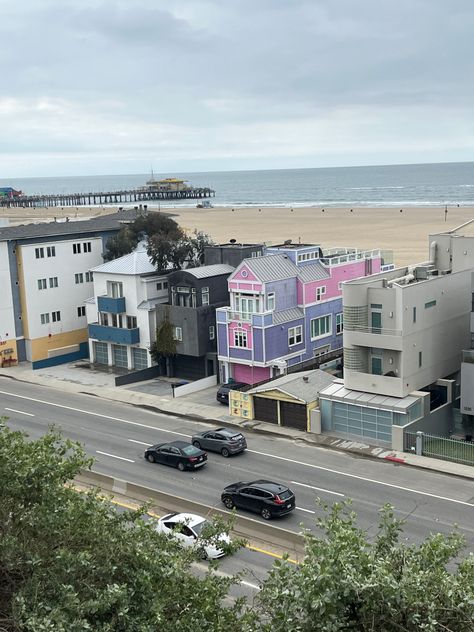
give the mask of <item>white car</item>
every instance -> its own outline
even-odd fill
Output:
[[[224,556],[225,552],[213,543],[209,542],[201,543],[202,532],[205,527],[211,523],[203,517],[195,514],[187,513],[170,513],[159,519],[156,524],[156,529],[159,533],[163,533],[177,539],[186,547],[197,547],[202,549],[207,559],[216,559]],[[230,539],[227,534],[221,533],[216,539],[225,544],[230,544]]]

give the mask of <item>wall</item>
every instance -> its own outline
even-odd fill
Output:
[[[264,245],[250,245],[246,246],[236,245],[227,245],[206,246],[204,249],[204,259],[205,265],[212,265],[222,263],[236,267],[246,258],[251,258],[253,253],[263,253]]]
[[[177,398],[185,395],[203,390],[217,385],[217,375],[213,375],[208,377],[180,386],[174,388],[174,397]]]
[[[237,382],[243,382],[249,384],[254,384],[267,379],[271,377],[271,372],[270,368],[251,366],[233,363],[232,366],[233,379]]]
[[[15,341],[16,336],[15,325],[15,313],[11,283],[10,262],[7,242],[0,242],[0,295],[1,299],[0,304],[0,341],[9,340]],[[16,342],[15,347],[16,350]]]

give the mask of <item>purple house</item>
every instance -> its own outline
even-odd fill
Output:
[[[342,348],[342,282],[379,272],[383,263],[380,250],[362,251],[350,248],[337,248],[323,252],[320,246],[290,243],[266,248],[266,256],[244,260],[228,278],[230,306],[216,309],[218,352],[221,382],[231,380],[253,384],[285,372],[287,367],[320,355]]]

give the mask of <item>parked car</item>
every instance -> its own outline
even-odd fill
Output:
[[[219,452],[222,456],[227,457],[232,454],[236,454],[244,451],[247,447],[246,439],[240,432],[232,429],[223,427],[215,430],[210,430],[198,433],[192,436],[192,444],[198,448],[205,449],[210,451]]]
[[[189,443],[182,441],[174,441],[167,443],[161,443],[151,446],[145,451],[144,455],[147,460],[152,463],[159,463],[171,466],[176,467],[181,471],[188,469],[195,470],[205,465],[207,461],[207,453]]]
[[[223,533],[213,537],[206,541],[204,536],[206,527],[210,525],[209,521],[199,515],[188,513],[170,513],[159,519],[156,524],[156,530],[169,536],[175,538],[186,547],[195,547],[202,550],[204,555],[207,559],[216,559],[225,555],[225,545],[223,550],[217,545],[220,541],[223,545],[230,544],[230,539],[228,535]]]
[[[228,405],[229,401],[229,390],[240,390],[249,384],[238,382],[230,382],[226,383],[220,385],[217,391],[216,398],[220,403]]]
[[[257,480],[252,482],[240,482],[232,484],[226,487],[221,495],[221,499],[227,509],[232,509],[235,507],[245,509],[259,513],[264,519],[268,520],[273,517],[285,515],[295,509],[295,495],[289,488],[282,484],[265,480]]]

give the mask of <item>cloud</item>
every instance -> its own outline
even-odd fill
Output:
[[[110,155],[114,156],[113,169],[146,171],[152,159],[164,172],[198,163],[203,169],[236,168],[264,168],[278,160],[281,166],[323,166],[333,159],[342,165],[412,160],[415,155],[430,161],[429,151],[436,152],[436,160],[467,159],[474,149],[472,115],[473,100],[471,38],[474,15],[471,1],[460,0],[449,6],[439,0],[367,0],[362,3],[351,0],[271,0],[223,2],[219,0],[85,0],[77,4],[51,0],[25,0],[2,8],[3,45],[0,54],[1,91],[0,96],[0,168],[3,176],[33,175],[47,169],[73,175],[86,166],[90,173],[110,172]]]

